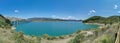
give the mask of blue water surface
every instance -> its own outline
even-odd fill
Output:
[[[97,25],[89,24],[85,24],[81,22],[70,22],[66,21],[68,22],[33,22],[25,23],[17,25],[16,26],[16,30],[17,32],[21,31],[25,33],[23,34],[29,35],[42,36],[40,35],[47,34],[51,36],[58,36],[71,34],[79,30],[85,30],[93,28],[97,28],[99,26]]]

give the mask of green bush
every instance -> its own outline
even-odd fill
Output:
[[[43,37],[45,39],[49,38],[49,35],[48,34],[44,34]]]
[[[12,26],[11,21],[6,18],[0,14],[0,27],[5,28],[10,28]]]
[[[24,43],[25,42],[24,39],[24,35],[23,37],[24,33],[23,32],[19,32],[14,34],[15,42],[16,43]]]
[[[82,30],[79,30],[75,33],[79,34],[81,31]]]
[[[70,43],[82,43],[84,36],[83,34],[80,34],[76,36]]]
[[[107,35],[103,35],[105,36],[102,36],[100,40],[97,42],[102,43],[114,43],[114,39],[111,37]]]

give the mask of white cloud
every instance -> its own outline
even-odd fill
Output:
[[[114,9],[118,9],[118,5],[114,5]]]
[[[52,15],[52,18],[57,19],[66,19],[67,20],[72,19],[79,20],[73,16],[62,17],[54,15]]]
[[[88,14],[89,15],[96,13],[96,11],[94,10],[90,10]]]
[[[69,16],[61,19],[78,19],[72,16]]]
[[[15,13],[19,13],[19,10],[14,10]]]

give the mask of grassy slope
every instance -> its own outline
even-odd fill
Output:
[[[70,41],[70,43],[114,43],[116,39],[116,37],[115,34],[117,33],[118,30],[118,26],[119,24],[112,24],[112,25],[106,26],[104,25],[104,26],[102,26],[102,28],[99,28],[94,30],[81,31],[80,33],[77,34],[75,38]],[[88,32],[92,32],[93,34],[89,34]],[[88,34],[89,34],[89,35]]]
[[[80,32],[75,38],[70,41],[70,43],[114,43],[116,39],[116,34],[119,28],[120,24],[118,24],[118,21],[120,21],[120,16],[113,16],[106,18],[99,16],[94,16],[88,19],[83,21],[85,23],[98,23],[102,24],[100,23],[104,24],[106,25],[104,25],[100,28],[93,30],[89,30],[86,32]],[[88,32],[92,32],[93,34],[92,35],[88,35]],[[86,35],[87,35],[87,36],[86,37]]]
[[[0,16],[0,43],[40,43],[41,42],[41,38],[40,37],[28,36],[24,35],[24,33],[22,32],[14,32],[16,31],[11,28],[12,26],[11,22],[7,19],[1,15]]]

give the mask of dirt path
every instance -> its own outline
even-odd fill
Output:
[[[73,37],[69,37],[69,38],[57,40],[44,40],[46,39],[41,40],[41,43],[68,43],[72,38],[73,40]]]

